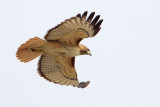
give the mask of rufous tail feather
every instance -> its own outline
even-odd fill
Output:
[[[42,50],[41,46],[45,44],[46,42],[46,41],[41,39],[37,37],[35,37],[28,40],[28,41],[20,46],[17,51],[16,56],[21,62],[25,62],[25,63],[30,61],[36,58],[42,54]]]

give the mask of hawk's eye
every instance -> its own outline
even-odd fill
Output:
[[[88,49],[86,49],[86,51],[91,51]]]

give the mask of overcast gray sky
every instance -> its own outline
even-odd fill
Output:
[[[160,6],[160,0],[82,0],[26,0],[0,0],[0,11],[1,15],[0,20],[1,37],[0,44],[0,62],[1,68],[0,73],[0,107],[160,107]],[[28,63],[21,63],[15,56],[16,50],[20,45],[29,39],[36,36],[43,38],[47,30],[55,26],[66,19],[76,15],[78,13],[82,13],[87,10],[89,13],[94,11],[98,14],[100,14],[102,19],[104,19],[101,30],[96,37],[83,40],[81,43],[89,47],[92,52],[93,57],[87,56],[80,56],[76,57],[76,68],[78,75],[80,81],[91,81],[90,85],[84,89],[75,88],[70,86],[61,86],[47,81],[38,75],[37,70],[37,64],[38,58]]]

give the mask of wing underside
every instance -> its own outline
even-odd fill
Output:
[[[67,64],[65,60],[65,59],[64,57],[64,61],[62,56],[56,57],[51,56],[53,55],[42,55],[39,61],[38,66],[38,71],[40,75],[49,81],[52,82],[63,85],[71,85],[75,87],[75,86],[79,86],[79,83],[77,77],[76,71],[72,68],[68,67],[71,65],[65,65]]]

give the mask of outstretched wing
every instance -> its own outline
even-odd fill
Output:
[[[40,75],[51,82],[52,82],[63,85],[67,85],[78,86],[79,84],[77,77],[76,71],[75,70],[73,66],[74,61],[72,60],[75,58],[68,58],[61,56],[55,57],[51,55],[45,54],[46,55],[42,55],[39,61],[38,66],[38,71]]]
[[[77,76],[77,74],[74,67],[75,57],[70,57],[58,56],[54,56],[46,54],[45,54],[43,55],[42,55],[38,63],[38,71],[40,75],[49,81],[52,82],[63,85],[71,85],[75,87],[85,88],[89,83],[87,85],[87,82],[82,84],[83,83],[79,83]]]
[[[65,22],[63,22],[57,26],[53,28],[48,31],[44,38],[49,41],[50,40],[51,40],[68,41],[69,43],[78,44],[79,44],[80,41],[84,38],[92,37],[96,35],[99,31],[101,28],[100,26],[103,21],[102,19],[100,20],[99,21],[100,15],[98,15],[93,19],[95,12],[92,12],[86,20],[87,14],[87,10],[86,13],[85,11],[81,17],[81,14],[79,14],[75,17],[70,18],[70,19],[65,20]]]

